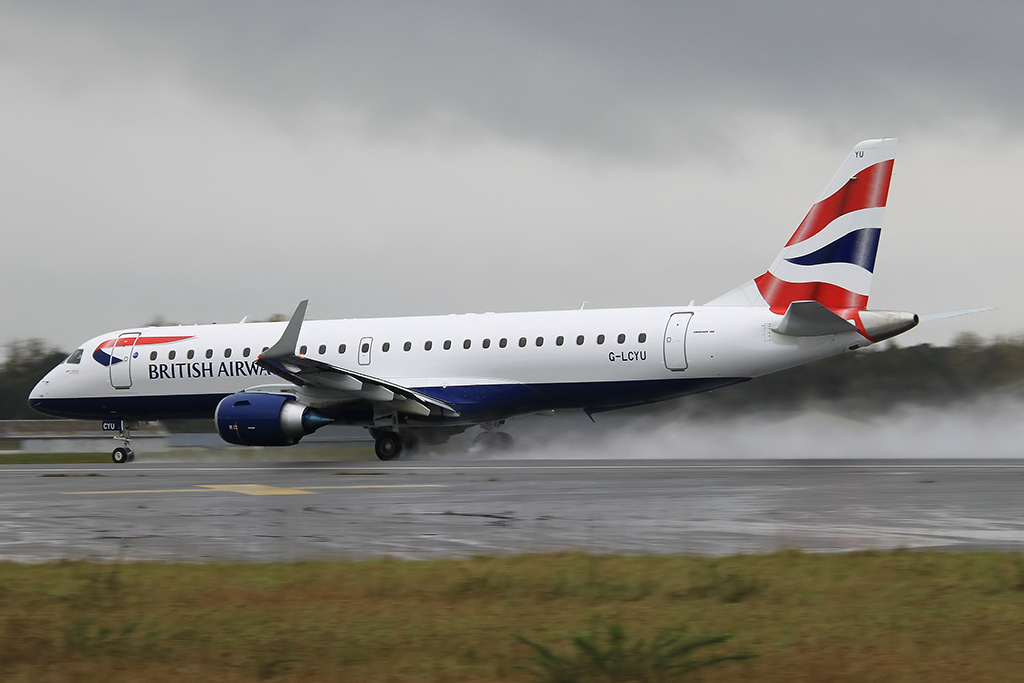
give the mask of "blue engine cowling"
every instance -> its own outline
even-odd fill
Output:
[[[290,395],[241,392],[224,398],[217,406],[214,417],[217,430],[222,439],[233,444],[249,446],[286,446],[295,444],[304,436],[334,421],[319,414]]]

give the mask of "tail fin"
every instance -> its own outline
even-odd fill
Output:
[[[897,139],[888,138],[861,142],[852,151],[767,272],[707,304],[726,306],[766,306],[782,315],[795,301],[815,301],[832,310],[866,308],[884,210],[887,198]]]

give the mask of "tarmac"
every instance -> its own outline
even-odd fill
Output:
[[[254,562],[374,558],[425,559],[575,550],[599,553],[728,555],[796,549],[818,553],[873,549],[1024,550],[1024,460],[483,460],[367,462],[149,462],[141,458],[127,465],[10,465],[0,468],[0,561],[35,562],[63,559],[109,561],[231,561]]]

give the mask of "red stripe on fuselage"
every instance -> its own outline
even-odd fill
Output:
[[[183,336],[149,337],[141,336],[139,337],[125,337],[115,340],[113,339],[105,341],[97,347],[99,349],[128,346],[136,346],[168,343],[185,340],[193,338],[192,336]]]
[[[801,242],[815,235],[840,216],[862,209],[884,207],[886,203],[894,161],[890,159],[868,167],[849,180],[834,194],[814,204],[786,246]]]

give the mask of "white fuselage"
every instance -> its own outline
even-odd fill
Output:
[[[648,403],[715,388],[871,344],[852,324],[849,333],[793,338],[772,331],[782,317],[762,307],[683,306],[668,307],[308,321],[302,325],[297,354],[407,387],[454,405],[465,424],[550,409],[580,408],[597,410]],[[255,364],[257,356],[281,337],[286,322],[132,328],[111,332],[86,342],[78,363],[64,362],[48,374],[33,391],[29,402],[41,412],[70,417],[148,419],[211,415],[220,398],[251,388],[279,384],[283,381]],[[123,354],[123,362],[101,362],[107,352]],[[367,423],[365,417],[355,413],[340,421]]]

